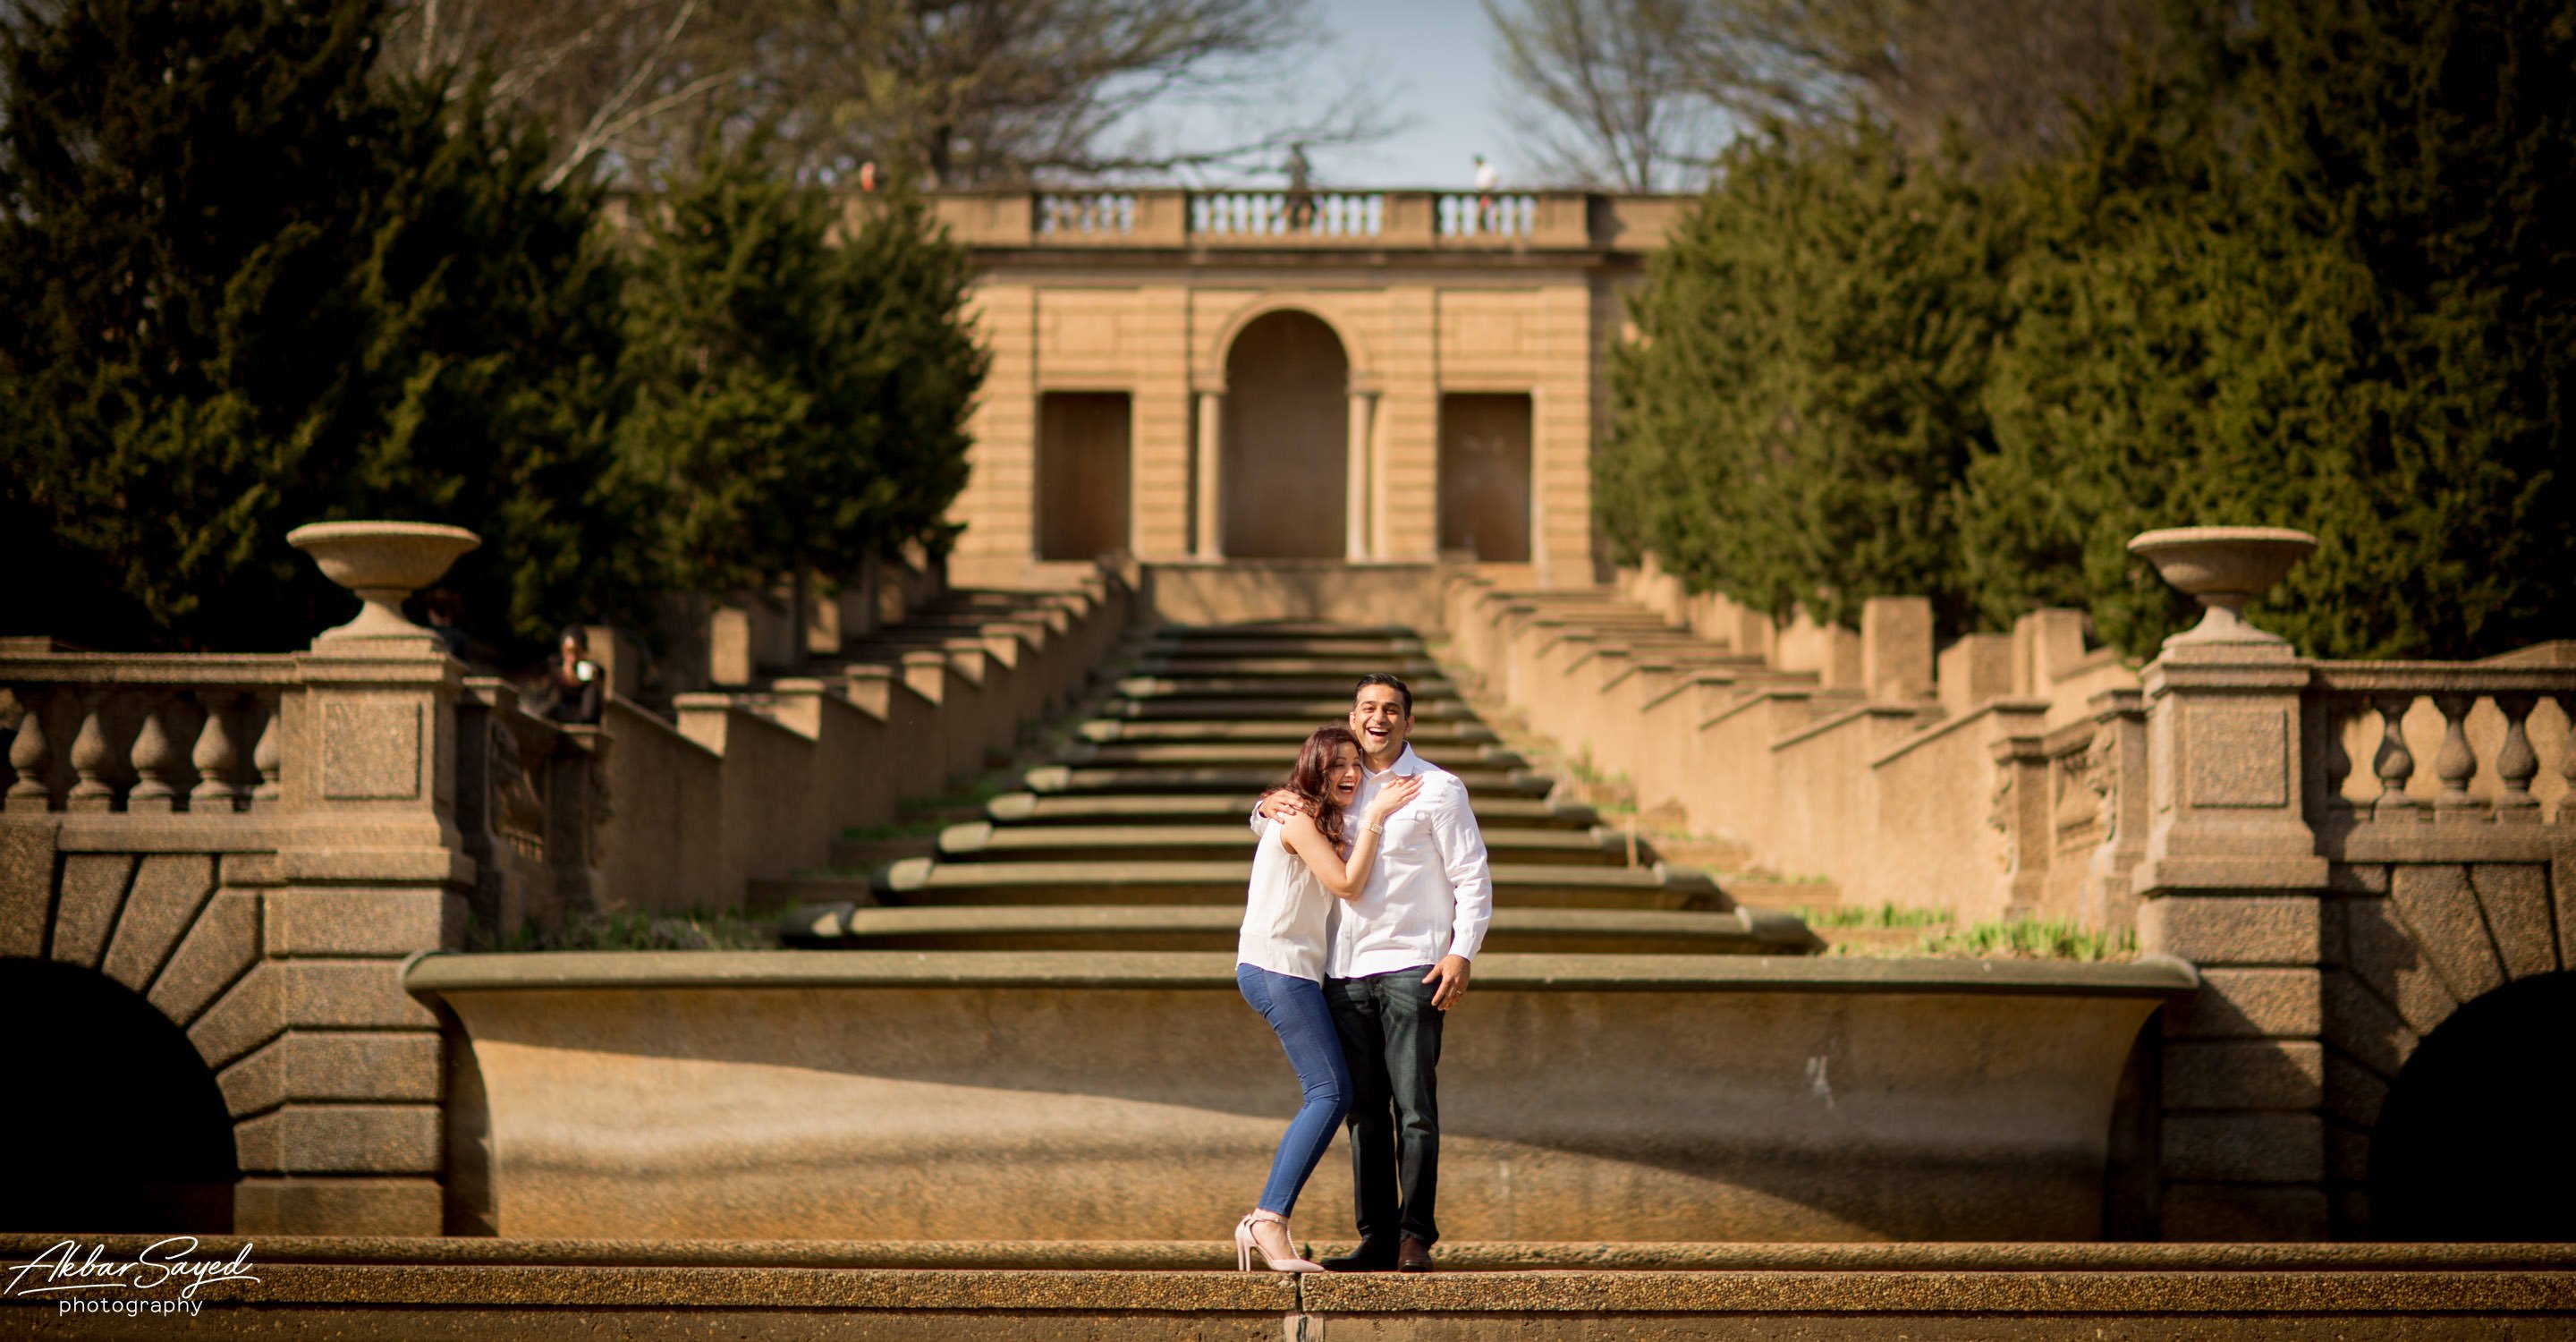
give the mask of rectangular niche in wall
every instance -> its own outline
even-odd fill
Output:
[[[1129,394],[1121,392],[1047,392],[1040,399],[1036,482],[1037,557],[1042,560],[1087,560],[1107,551],[1130,547],[1130,472],[1131,414]]]
[[[1438,474],[1438,531],[1441,550],[1472,550],[1480,561],[1527,562],[1531,554],[1532,399],[1527,393],[1450,393],[1441,398]]]

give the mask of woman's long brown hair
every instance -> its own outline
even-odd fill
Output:
[[[1330,841],[1338,845],[1342,840],[1344,816],[1341,808],[1332,796],[1328,776],[1338,746],[1345,743],[1364,758],[1358,738],[1345,724],[1331,724],[1317,729],[1306,741],[1285,786],[1305,802],[1320,832]]]

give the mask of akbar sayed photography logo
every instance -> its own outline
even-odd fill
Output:
[[[198,1295],[204,1288],[259,1282],[251,1260],[252,1244],[246,1240],[230,1257],[201,1256],[199,1240],[185,1235],[159,1239],[126,1256],[111,1251],[106,1244],[65,1239],[46,1248],[25,1262],[0,1266],[6,1277],[0,1296],[14,1301],[53,1300],[59,1315],[99,1314],[196,1316],[208,1302],[237,1296],[238,1286]]]

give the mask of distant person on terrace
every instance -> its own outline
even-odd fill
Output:
[[[597,723],[601,716],[605,686],[601,667],[588,657],[587,633],[579,624],[564,628],[558,642],[559,657],[550,667],[530,707],[530,712],[557,722],[576,725]]]

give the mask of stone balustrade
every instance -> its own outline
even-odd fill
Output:
[[[274,811],[281,803],[287,741],[284,701],[301,680],[292,657],[220,655],[135,659],[112,655],[56,651],[48,640],[0,640],[0,676],[14,703],[0,717],[15,733],[7,754],[5,809],[11,812],[57,811],[82,814],[205,815]]]
[[[2307,762],[2317,783],[2309,821],[2327,833],[2403,834],[2389,826],[2576,823],[2566,799],[2576,779],[2576,738],[2571,738],[2571,714],[2576,712],[2576,665],[2508,665],[2406,662],[2317,663],[2306,698],[2319,726]]]
[[[1213,239],[1376,238],[1382,235],[1387,197],[1385,193],[1322,192],[1202,192],[1190,196],[1189,217],[1191,233]]]
[[[1441,193],[1436,204],[1437,230],[1443,238],[1526,239],[1537,233],[1540,211],[1540,196],[1528,193]]]
[[[1050,240],[1072,237],[1094,237],[1131,234],[1136,224],[1137,197],[1135,192],[1048,193],[1034,197],[1037,233]]]
[[[1686,197],[1601,195],[1576,191],[1315,190],[1307,192],[1143,188],[1063,191],[964,191],[939,193],[933,200],[940,217],[959,241],[982,248],[1185,248],[1194,247],[1457,249],[1517,248],[1651,251],[1690,200]]]

